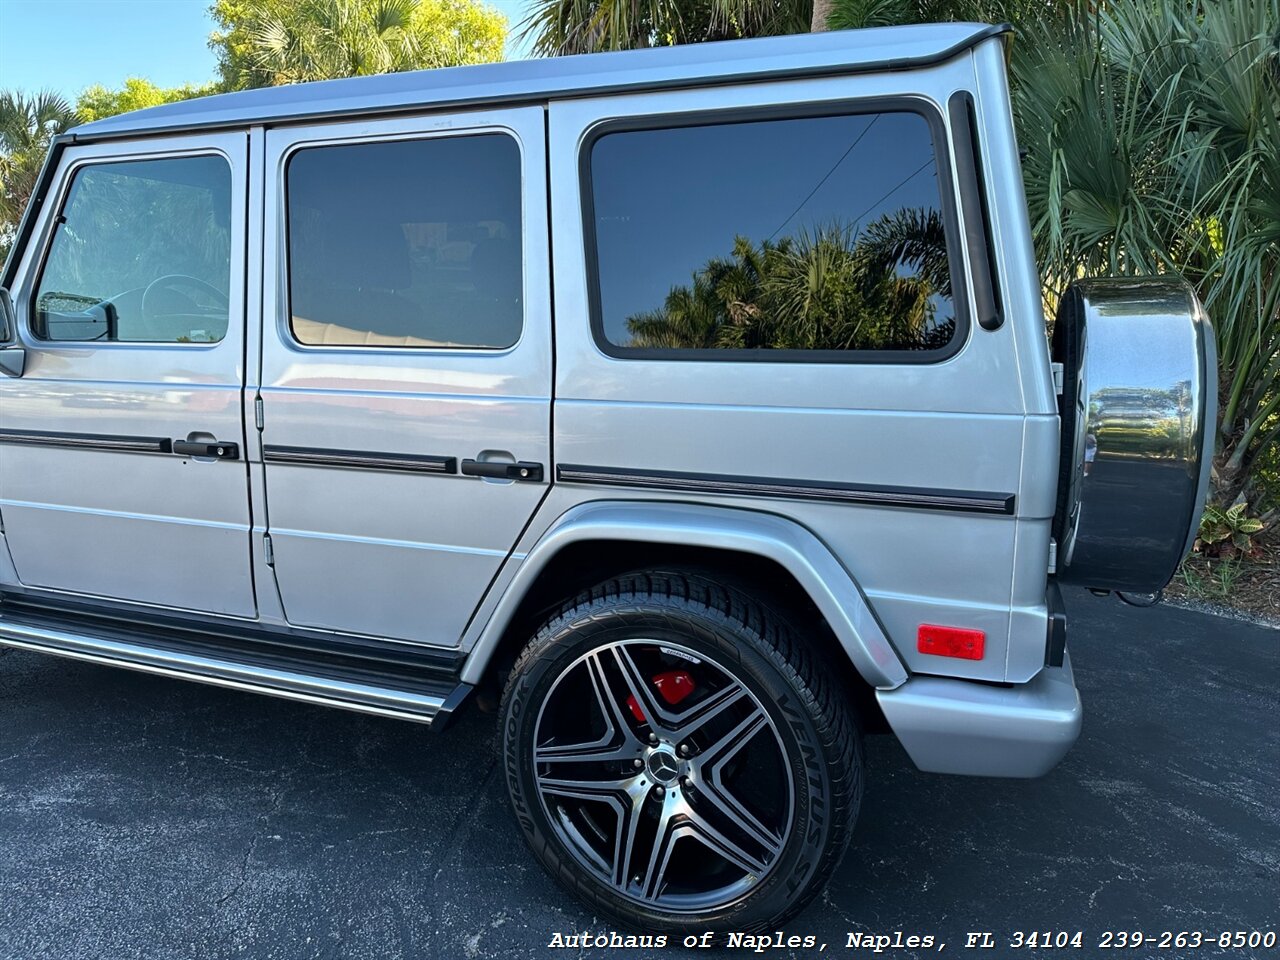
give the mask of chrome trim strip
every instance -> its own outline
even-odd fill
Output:
[[[944,510],[1012,516],[1015,511],[1015,495],[998,493],[816,482],[789,479],[639,470],[577,465],[559,465],[556,478],[563,482],[621,486],[714,494],[829,501],[903,508]]]
[[[312,466],[320,466],[443,474],[453,474],[457,472],[457,457],[401,454],[287,446],[265,444],[263,448],[264,462]]]
[[[46,431],[29,431],[5,429],[0,431],[0,443],[62,447],[67,448],[108,450],[113,451],[167,454],[171,452],[171,441],[167,438],[157,438],[116,435],[87,434]]]
[[[277,669],[254,667],[208,657],[162,650],[110,639],[6,622],[0,616],[0,645],[165,676],[210,684],[227,688],[383,716],[429,723],[445,702],[443,698],[319,677]]]

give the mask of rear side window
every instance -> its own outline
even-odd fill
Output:
[[[593,323],[601,348],[614,355],[750,359],[933,359],[950,353],[959,342],[946,217],[931,127],[924,115],[905,111],[747,121],[605,132],[590,146],[588,234],[594,236]]]
[[[57,224],[34,301],[33,332],[42,339],[74,341],[211,342],[223,340],[229,324],[231,173],[226,160],[215,155],[95,164],[77,170]]]
[[[518,341],[522,326],[521,170],[519,144],[505,133],[305,148],[292,155],[287,168],[288,260],[291,331],[298,342],[308,345],[393,347],[506,348]]]

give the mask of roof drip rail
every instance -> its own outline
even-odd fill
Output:
[[[100,120],[75,129],[77,142],[244,127],[251,125],[382,117],[411,112],[537,104],[556,99],[694,88],[717,85],[921,69],[947,62],[984,42],[1013,32],[1008,23],[996,25],[960,24],[926,24],[727,41],[466,66],[324,81],[243,91],[168,104]]]

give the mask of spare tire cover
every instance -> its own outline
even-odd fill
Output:
[[[1052,346],[1054,359],[1063,365],[1063,389],[1060,401],[1062,432],[1058,502],[1054,525],[1059,580],[1097,588],[1152,594],[1166,585],[1192,546],[1207,494],[1217,410],[1217,364],[1213,329],[1193,289],[1183,281],[1165,278],[1079,280],[1068,289],[1059,306]]]

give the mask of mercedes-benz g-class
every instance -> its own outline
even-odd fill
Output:
[[[0,370],[0,644],[441,726],[469,698],[500,704],[503,769],[516,817],[537,859],[596,910],[646,928],[747,930],[784,921],[819,891],[847,844],[863,792],[863,733],[890,730],[922,771],[1012,777],[1044,775],[1074,742],[1081,722],[1058,584],[1150,594],[1168,582],[1196,529],[1206,487],[1216,388],[1212,331],[1192,292],[1172,279],[1078,282],[1061,301],[1052,345],[1047,338],[1005,76],[1005,28],[955,24],[786,37],[388,75],[231,93],[104,119],[57,138],[5,269]]]

